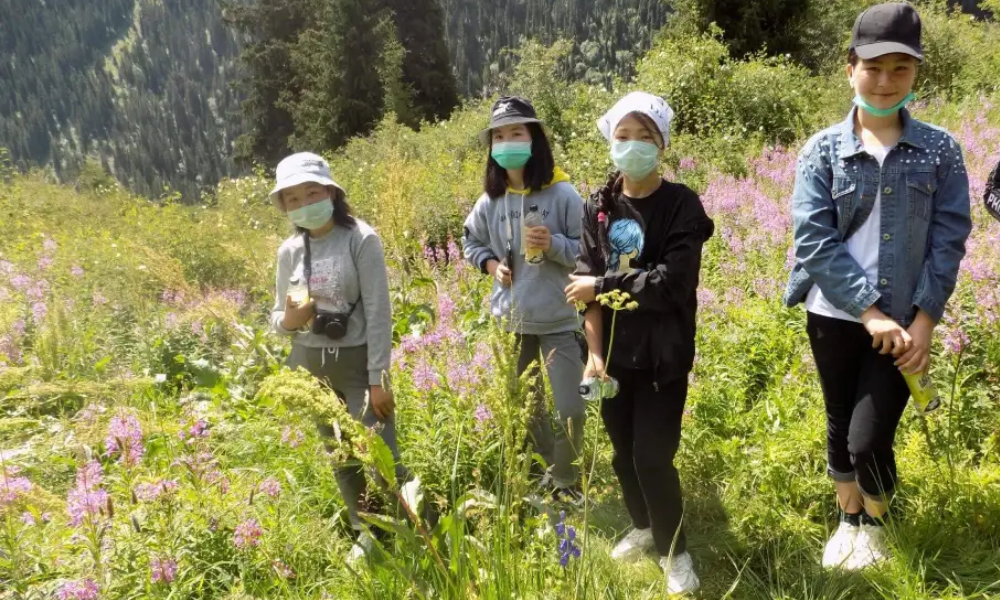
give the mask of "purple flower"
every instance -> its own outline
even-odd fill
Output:
[[[955,327],[947,334],[943,342],[946,349],[950,352],[956,354],[960,354],[968,347],[970,340],[966,333],[957,327]]]
[[[98,517],[108,504],[108,493],[101,488],[103,480],[103,471],[99,462],[91,461],[78,469],[76,477],[76,485],[68,494],[67,509],[73,526],[80,526],[87,517]]]
[[[245,291],[237,289],[232,289],[230,290],[223,290],[218,293],[219,296],[225,300],[230,302],[240,307],[246,304],[247,294]]]
[[[487,406],[480,404],[477,408],[474,414],[476,420],[478,424],[476,428],[482,427],[486,423],[493,419],[493,413]]]
[[[697,162],[692,157],[686,157],[681,159],[679,164],[679,168],[683,170],[694,170],[697,166]]]
[[[168,495],[177,490],[178,484],[176,480],[163,480],[162,479],[154,482],[141,484],[136,487],[135,491],[137,499],[142,502],[154,502]]]
[[[48,270],[52,266],[53,260],[51,257],[43,256],[38,259],[37,264],[38,269],[42,271]]]
[[[109,426],[109,431],[105,441],[106,449],[109,455],[120,454],[117,461],[126,467],[132,467],[138,464],[142,458],[145,451],[141,426],[138,420],[133,414],[118,415],[112,419]]]
[[[95,291],[92,295],[92,300],[94,304],[99,306],[104,305],[108,303],[108,299],[99,291]]]
[[[19,475],[21,468],[14,466],[4,466],[0,473],[0,508],[5,508],[13,504],[32,489],[32,483],[25,477]]]
[[[18,274],[11,278],[10,281],[11,285],[18,291],[23,291],[29,288],[33,282],[31,278],[23,274]]]
[[[42,322],[46,316],[48,311],[47,306],[45,302],[40,301],[36,302],[32,305],[32,315],[34,323],[38,324]]]
[[[58,245],[55,241],[50,238],[46,238],[43,243],[43,251],[47,253],[51,253],[57,250]]]
[[[70,272],[73,277],[79,278],[83,276],[85,272],[83,268],[77,265],[71,266]]]
[[[6,260],[0,260],[0,273],[9,276],[14,273],[15,269],[14,265],[10,262]]]
[[[99,596],[99,589],[97,584],[93,579],[87,579],[75,581],[70,581],[64,584],[57,593],[59,600],[97,600]]]
[[[464,263],[461,250],[453,238],[450,238],[447,245],[447,251],[448,263],[458,268],[464,266]]]
[[[150,579],[153,584],[159,583],[170,584],[175,580],[178,566],[175,559],[167,557],[156,557],[151,560],[151,575]]]
[[[272,477],[268,477],[258,485],[258,491],[265,494],[273,499],[277,498],[281,495],[282,489],[280,482],[276,479]]]
[[[556,533],[559,539],[560,565],[565,569],[568,565],[570,560],[574,557],[578,558],[582,555],[580,549],[575,545],[576,531],[574,527],[566,524],[566,514],[563,510],[560,514],[560,520],[555,527]]]
[[[432,246],[428,245],[425,245],[423,251],[423,256],[426,261],[435,264],[438,262],[438,257],[436,249]]]
[[[20,346],[15,338],[9,334],[0,336],[0,357],[6,357],[6,361],[13,364],[17,364],[21,362],[22,357],[20,349]]]
[[[198,419],[187,429],[182,428],[179,434],[180,439],[190,445],[194,443],[198,440],[208,438],[210,433],[207,422],[203,419]]]
[[[423,391],[430,391],[437,387],[439,383],[437,374],[434,371],[430,364],[425,361],[421,361],[414,369],[412,373],[413,381],[418,390]]]
[[[295,577],[293,570],[289,566],[283,562],[277,559],[272,562],[272,567],[279,578],[284,579],[290,579]]]
[[[296,448],[304,441],[305,435],[300,429],[287,426],[283,429],[281,442],[291,448]]]
[[[257,519],[249,519],[238,525],[235,530],[234,535],[233,542],[236,548],[243,550],[260,545],[263,532]]]
[[[166,329],[171,330],[175,329],[179,321],[179,317],[176,313],[168,312],[165,316],[164,322]]]

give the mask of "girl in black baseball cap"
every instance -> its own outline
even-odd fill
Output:
[[[529,100],[505,95],[492,106],[489,126],[478,136],[486,148],[484,190],[465,222],[463,242],[466,260],[493,278],[490,313],[506,328],[516,334],[519,349],[518,374],[545,366],[558,419],[554,429],[543,399],[540,377],[532,390],[534,411],[530,434],[535,451],[545,460],[548,470],[542,480],[556,503],[579,506],[583,500],[579,487],[578,456],[582,445],[586,408],[579,391],[583,368],[576,332],[580,327],[576,308],[566,303],[562,291],[569,284],[579,250],[584,202],[565,173],[555,165],[550,142]]]
[[[784,297],[787,306],[805,303],[809,338],[825,400],[828,474],[834,480],[842,522],[827,544],[822,563],[825,568],[862,569],[890,557],[885,537],[888,504],[898,480],[893,447],[897,426],[911,395],[906,379],[927,373],[934,330],[955,288],[959,267],[971,229],[969,183],[960,146],[949,133],[913,118],[904,107],[914,99],[913,89],[919,63],[923,60],[920,17],[909,3],[893,2],[873,6],[862,13],[854,25],[846,73],[855,94],[855,106],[844,121],[815,135],[800,151],[793,200],[795,265]]]

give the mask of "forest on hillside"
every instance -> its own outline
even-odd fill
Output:
[[[355,135],[367,133],[388,113],[412,128],[447,117],[463,100],[493,95],[518,84],[510,79],[528,42],[552,43],[564,39],[571,45],[555,73],[560,77],[608,88],[616,78],[632,78],[637,62],[666,23],[703,32],[716,22],[736,57],[761,51],[791,56],[816,72],[837,52],[840,40],[817,24],[840,22],[829,15],[851,3],[802,0],[439,0],[0,0],[0,48],[9,59],[0,63],[0,144],[19,168],[43,167],[58,181],[92,184],[112,177],[132,191],[154,198],[173,196],[195,203],[223,177],[246,172],[254,164],[270,165],[291,149],[333,150]],[[962,1],[963,10],[976,11],[977,2]]]

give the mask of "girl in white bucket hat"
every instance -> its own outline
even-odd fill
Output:
[[[332,179],[327,161],[313,153],[298,153],[283,159],[277,167],[276,184],[269,199],[295,226],[297,231],[280,246],[277,263],[276,296],[271,322],[274,331],[293,338],[288,367],[305,369],[331,388],[346,404],[351,415],[370,428],[378,424],[380,434],[396,458],[397,481],[405,480],[406,472],[398,460],[394,414],[394,398],[388,382],[393,325],[384,250],[378,235],[369,225],[352,216],[344,189]],[[358,509],[365,490],[365,476],[357,464],[337,465],[337,481],[348,510],[349,521],[359,536],[348,559],[360,559],[371,546],[372,539],[363,531]],[[329,424],[317,423],[322,437],[331,439],[336,434]]]

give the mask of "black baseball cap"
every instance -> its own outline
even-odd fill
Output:
[[[908,3],[894,2],[876,5],[863,12],[857,19],[853,28],[850,49],[863,59],[871,59],[891,53],[904,53],[923,61],[923,54],[921,40],[922,27],[920,18],[914,7]]]
[[[528,123],[541,123],[542,121],[538,119],[535,110],[530,101],[522,97],[510,96],[503,96],[493,105],[489,127],[480,132],[479,139],[485,145],[489,144],[491,131],[496,128],[508,125]]]

